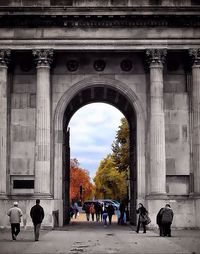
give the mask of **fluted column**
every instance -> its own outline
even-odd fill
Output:
[[[191,108],[192,114],[192,161],[192,165],[194,177],[194,195],[199,196],[200,196],[200,49],[189,49],[189,53],[193,61],[192,70],[192,97],[191,95],[192,103],[192,110]]]
[[[39,50],[33,50],[33,54],[36,60],[37,66],[37,84],[36,107],[36,133],[35,156],[35,194],[41,195],[50,194],[50,137],[51,121],[50,98],[50,65],[52,61],[53,55],[53,50],[49,49],[43,49]]]
[[[150,195],[161,196],[166,194],[166,175],[165,142],[165,124],[164,120],[163,99],[163,64],[167,53],[166,49],[148,49],[146,52],[149,61],[150,67]]]
[[[8,109],[7,105],[8,93],[7,87],[8,87],[7,73],[7,69],[8,59],[10,56],[10,50],[0,49],[0,196],[2,195],[6,195],[7,169],[7,137],[8,125],[7,121]]]

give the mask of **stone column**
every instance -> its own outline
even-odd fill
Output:
[[[167,49],[149,49],[145,52],[149,60],[150,66],[150,196],[157,196],[157,197],[161,196],[166,195],[166,161],[165,156],[166,158],[165,151],[165,124],[164,120],[163,99],[163,65],[165,57],[167,53]]]
[[[192,70],[192,88],[191,100],[192,109],[191,107],[192,119],[192,126],[191,130],[192,134],[192,165],[194,177],[194,195],[196,196],[200,196],[200,48],[198,49],[189,49],[189,54],[191,57],[193,61]]]
[[[36,107],[36,133],[35,156],[35,193],[39,195],[46,195],[50,194],[50,144],[51,120],[50,97],[50,65],[52,61],[53,57],[53,50],[49,49],[37,49],[33,50],[33,54],[36,60],[37,66],[37,84]]]
[[[8,59],[10,55],[10,50],[0,49],[0,196],[2,195],[6,195],[7,170],[7,149],[8,121],[8,108],[7,104],[8,96],[8,91],[7,86],[8,88],[7,69]]]

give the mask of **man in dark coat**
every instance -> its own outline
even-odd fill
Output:
[[[111,226],[112,221],[112,217],[114,214],[114,208],[112,204],[109,204],[107,208],[107,211],[109,219],[109,223]]]
[[[160,236],[164,236],[163,228],[162,221],[162,211],[164,208],[164,207],[160,209],[157,215],[156,220],[157,223],[159,227],[159,230]]]
[[[94,206],[96,214],[96,221],[98,222],[100,219],[100,217],[102,210],[101,204],[97,201],[98,202],[95,202]]]
[[[164,236],[168,236],[171,237],[171,226],[173,218],[173,214],[174,215],[172,210],[169,204],[167,204],[166,203],[165,208],[163,208],[161,212],[162,220],[161,219],[162,223]]]
[[[40,205],[40,201],[38,198],[36,201],[36,205],[31,208],[30,215],[32,219],[34,226],[35,241],[38,241],[39,240],[39,236],[42,220],[43,222],[44,216],[44,211],[42,207]]]

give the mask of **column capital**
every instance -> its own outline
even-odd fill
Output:
[[[9,49],[0,49],[0,67],[7,67],[7,66],[9,63],[11,52],[11,50]]]
[[[50,67],[50,66],[53,61],[53,49],[34,49],[32,52],[32,53],[35,58],[36,64],[37,62],[37,67],[42,67],[40,66],[46,67]]]
[[[200,65],[200,48],[190,48],[189,51],[189,56],[191,57],[192,63],[193,66]]]
[[[160,65],[164,64],[166,57],[167,53],[167,49],[165,48],[161,48],[163,49],[146,49],[146,54],[148,63],[151,65],[153,64]]]

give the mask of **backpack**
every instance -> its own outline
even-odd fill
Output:
[[[173,213],[171,209],[167,208],[165,208],[164,210],[163,208],[162,215],[162,223],[171,223],[173,219]]]

